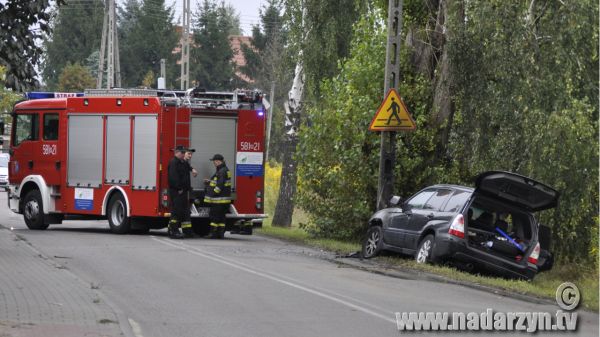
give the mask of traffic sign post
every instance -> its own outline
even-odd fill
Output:
[[[400,35],[400,31],[402,24],[402,0],[389,0],[388,11],[388,35],[386,53],[385,73],[384,84],[384,95],[387,95],[390,89],[397,88],[399,83],[400,47],[403,42]],[[393,170],[395,166],[395,152],[396,140],[394,131],[387,131],[383,130],[381,134],[379,173],[378,191],[377,200],[377,209],[381,209],[385,208],[393,193],[393,183],[394,179]]]

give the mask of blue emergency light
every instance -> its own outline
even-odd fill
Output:
[[[83,97],[85,93],[77,93],[55,92],[27,92],[26,94],[25,92],[25,96],[28,100],[39,99],[58,98],[75,97]]]

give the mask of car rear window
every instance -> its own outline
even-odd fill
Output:
[[[461,209],[468,199],[470,195],[470,193],[465,191],[456,191],[451,197],[446,205],[443,210],[445,212],[457,212]]]

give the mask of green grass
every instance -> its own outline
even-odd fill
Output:
[[[413,260],[409,258],[389,257],[379,257],[379,259],[391,265],[402,268],[426,272],[446,277],[457,281],[468,282],[515,292],[521,294],[529,295],[554,300],[557,287],[564,282],[572,282],[580,289],[582,296],[582,304],[580,305],[589,310],[598,311],[599,296],[598,289],[599,285],[598,278],[598,273],[591,270],[584,270],[579,266],[555,265],[553,269],[549,271],[540,273],[532,281],[516,280],[511,280],[503,278],[464,272],[452,267],[439,265],[426,265],[418,264]]]
[[[297,227],[287,228],[263,225],[263,227],[257,230],[257,233],[301,244],[342,254],[345,253],[358,251],[360,248],[360,243],[355,243],[345,242],[337,240],[327,239],[319,239],[310,237],[305,231]]]

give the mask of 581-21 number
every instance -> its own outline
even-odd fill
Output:
[[[57,145],[55,144],[50,145],[46,144],[45,143],[42,147],[42,151],[43,155],[56,155],[57,151]]]
[[[260,151],[260,143],[258,142],[240,142],[240,149],[243,151]]]

